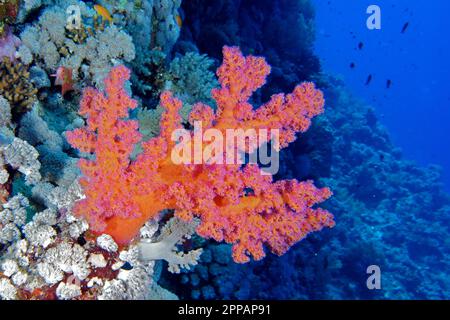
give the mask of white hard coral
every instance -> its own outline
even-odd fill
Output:
[[[75,218],[69,211],[77,197],[68,196],[66,200],[59,202],[60,210],[47,209],[34,215],[33,220],[25,224],[25,209],[28,205],[27,199],[21,195],[12,198],[4,205],[0,215],[0,225],[13,224],[16,234],[0,259],[0,299],[21,299],[25,298],[46,299],[96,299],[177,299],[177,297],[157,284],[153,270],[156,259],[163,259],[169,262],[169,271],[180,272],[181,268],[188,269],[196,263],[201,253],[201,249],[187,253],[177,252],[177,246],[194,233],[198,221],[187,223],[177,218],[170,219],[159,233],[159,224],[157,220],[149,221],[141,231],[142,241],[120,250],[112,238],[106,234],[78,243],[82,234],[70,232],[72,226],[79,226],[81,233],[87,230],[88,225],[82,220]],[[66,190],[67,195],[73,193]]]
[[[150,239],[142,239],[138,244],[140,255],[140,259],[143,261],[164,260],[168,262],[168,270],[173,273],[180,273],[181,269],[185,269],[189,270],[192,266],[196,265],[202,252],[202,249],[193,250],[186,253],[177,250],[177,245],[182,244],[185,239],[189,239],[195,232],[198,222],[195,218],[192,222],[186,222],[176,217],[173,217],[165,224],[161,231],[161,233],[154,242]],[[140,232],[145,232],[146,227]]]
[[[16,299],[17,294],[17,290],[15,286],[13,285],[9,279],[4,278],[0,278],[0,298],[4,300],[12,300]]]
[[[66,35],[66,29],[67,19],[65,7],[53,6],[46,9],[40,17],[38,23],[27,27],[21,34],[22,43],[31,51],[37,60],[46,71],[50,73],[54,73],[58,67],[63,66],[72,69],[74,81],[85,80],[82,82],[94,82],[97,86],[102,87],[104,77],[109,71],[111,67],[122,60],[129,62],[135,58],[135,49],[132,39],[125,31],[121,30],[115,26],[109,26],[102,30],[97,30],[82,42],[76,42]],[[82,10],[82,13],[87,10]]]
[[[20,228],[25,224],[26,218],[26,209],[29,205],[28,201],[23,195],[19,194],[20,195],[10,198],[8,202],[4,204],[0,208],[0,244],[6,244],[20,239],[21,235]]]
[[[41,176],[39,171],[41,166],[38,160],[39,155],[35,148],[33,147],[27,142],[18,138],[14,138],[10,144],[2,147],[0,144],[0,157],[3,157],[2,163],[8,164],[13,168],[25,175],[25,180],[27,184],[31,185],[35,184],[41,180]]]
[[[50,209],[45,210],[45,211],[35,214],[32,221],[26,224],[23,229],[23,232],[32,245],[36,246],[40,246],[46,248],[53,243],[57,235],[56,230],[52,226],[56,224],[56,212]]]

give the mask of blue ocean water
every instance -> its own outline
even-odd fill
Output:
[[[418,0],[339,1],[313,0],[316,11],[316,38],[315,47],[324,69],[340,75],[355,94],[374,107],[383,124],[387,126],[395,144],[403,149],[404,154],[407,158],[417,160],[421,165],[438,164],[443,168],[443,178],[447,190],[450,190],[450,150],[448,146],[450,134],[450,92],[447,87],[450,80],[450,40],[446,34],[450,28],[450,20],[447,15],[450,10],[450,2],[443,0],[426,2]],[[374,3],[381,8],[381,30],[369,30],[366,26],[366,9]],[[370,73],[374,77],[369,85],[364,85]],[[387,90],[386,83],[388,79],[392,81],[391,87]],[[402,28],[408,22],[406,30],[402,33]],[[357,48],[359,43],[363,44],[362,49]],[[349,67],[354,62],[355,68]]]
[[[336,227],[309,236],[294,246],[282,258],[270,254],[261,261],[238,265],[228,259],[229,246],[209,244],[193,273],[181,275],[182,289],[175,283],[175,291],[184,298],[210,299],[447,299],[450,294],[448,271],[450,211],[450,196],[442,190],[444,180],[449,190],[450,153],[446,145],[448,139],[449,95],[447,90],[449,63],[448,58],[449,44],[443,35],[449,26],[445,16],[449,4],[443,1],[425,4],[421,1],[350,1],[303,0],[264,1],[243,0],[212,3],[206,1],[184,2],[182,8],[186,18],[177,49],[194,42],[199,51],[221,61],[221,45],[239,45],[244,52],[264,56],[272,67],[272,74],[256,100],[265,100],[273,93],[290,91],[298,82],[312,80],[324,91],[326,102],[325,112],[303,136],[281,154],[281,171],[278,178],[314,179],[318,184],[329,186],[335,194],[324,206],[335,215]],[[366,7],[376,3],[381,9],[381,30],[369,31],[366,26]],[[367,271],[370,266],[379,267],[383,275],[381,290],[369,290],[367,284]],[[369,74],[372,80],[366,85]],[[440,170],[431,164],[440,165]]]

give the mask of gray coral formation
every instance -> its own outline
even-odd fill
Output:
[[[39,159],[42,165],[41,173],[44,181],[60,186],[68,187],[79,175],[79,171],[76,165],[76,159],[69,156],[65,153],[66,146],[64,141],[59,133],[51,129],[48,124],[40,115],[42,109],[40,104],[35,104],[32,110],[23,116],[20,122],[20,127],[18,131],[19,137],[34,146],[39,153]]]
[[[155,39],[155,45],[160,47],[163,52],[169,53],[172,48],[179,37],[180,27],[177,22],[178,10],[181,4],[181,0],[153,0],[154,12],[154,19],[153,25],[155,29],[153,32]]]
[[[30,80],[39,91],[39,100],[25,113],[13,119],[10,103],[0,95],[0,185],[9,197],[0,207],[0,299],[177,299],[176,295],[158,285],[159,274],[155,270],[156,261],[160,260],[168,262],[168,271],[177,273],[195,266],[202,252],[201,248],[184,253],[180,245],[194,234],[196,223],[187,223],[173,217],[165,225],[157,219],[146,224],[141,231],[140,239],[125,248],[120,248],[108,233],[98,236],[90,235],[88,222],[71,213],[75,203],[85,197],[79,181],[80,172],[76,165],[77,159],[64,137],[64,132],[84,125],[84,120],[75,115],[79,102],[75,95],[63,97],[53,90],[49,75],[55,75],[59,67],[71,68],[76,90],[91,84],[102,86],[104,77],[114,65],[129,62],[139,70],[141,79],[136,83],[150,89],[154,88],[155,80],[149,81],[147,76],[160,78],[159,88],[171,86],[181,89],[176,93],[185,98],[200,99],[206,95],[215,77],[207,70],[212,62],[205,57],[193,54],[176,60],[169,73],[168,57],[180,33],[179,8],[182,0],[98,1],[112,15],[112,21],[95,10],[92,5],[76,0],[23,0],[21,4],[17,21],[21,24],[20,44],[15,55],[30,68]],[[71,4],[79,7],[82,19],[80,28],[68,27],[68,9]],[[199,79],[199,85],[181,93],[182,84]],[[159,115],[150,113],[143,115],[153,117],[155,130],[159,131]],[[29,23],[32,12],[40,15],[35,21]],[[194,63],[192,67],[183,66],[184,63]],[[185,122],[190,107],[187,103]]]
[[[189,52],[184,55],[177,57],[171,62],[168,72],[165,77],[164,89],[172,91],[179,98],[183,101],[183,106],[179,112],[183,122],[187,124],[189,121],[189,115],[192,109],[193,104],[197,102],[207,103],[213,107],[215,106],[214,102],[211,98],[211,90],[218,86],[218,82],[213,72],[210,70],[213,65],[214,61],[206,56],[193,52]],[[139,129],[145,141],[159,134],[160,125],[159,124],[163,110],[159,105],[154,109],[140,108],[137,113],[137,118],[139,122]]]
[[[26,224],[26,209],[29,205],[28,199],[21,195],[13,197],[5,204],[0,212],[0,242],[7,246],[4,253],[0,258],[0,299],[94,299],[176,299],[177,297],[157,284],[154,274],[154,261],[162,259],[169,262],[169,272],[179,272],[181,268],[188,269],[197,263],[202,250],[196,250],[186,253],[176,251],[176,246],[194,233],[196,223],[187,224],[173,217],[163,228],[160,235],[154,237],[159,227],[157,222],[149,223],[141,229],[141,241],[122,250],[121,251],[110,235],[104,234],[94,239],[85,239],[84,244],[78,241],[89,228],[88,224],[83,219],[79,219],[72,215],[71,210],[75,202],[83,198],[79,184],[75,182],[69,189],[53,189],[48,199],[54,206],[34,215],[32,220]]]
[[[11,122],[11,117],[12,117],[11,113],[11,109],[9,101],[2,96],[0,94],[0,128],[3,128],[10,127],[12,123]]]
[[[108,4],[114,2],[116,8],[124,10],[128,19],[127,29],[132,36],[137,49],[137,62],[141,63],[145,62],[145,56],[151,49],[157,49],[168,55],[178,38],[180,33],[180,27],[177,22],[179,15],[178,11],[181,4],[181,0],[141,0],[139,6],[136,5],[136,1],[127,0],[121,1],[117,5],[117,1],[104,1],[100,1],[105,7],[110,8],[114,7]]]
[[[139,8],[136,8],[135,1],[123,1],[123,7],[126,12],[127,19],[126,28],[133,39],[134,44],[136,48],[136,58],[132,64],[137,76],[133,76],[133,83],[138,91],[145,95],[158,86],[154,81],[146,81],[150,79],[158,79],[161,75],[166,63],[167,59],[180,35],[180,26],[176,19],[180,19],[179,10],[182,0],[142,0]],[[104,4],[109,1],[103,1]]]
[[[197,102],[212,103],[211,94],[212,89],[218,86],[218,82],[213,72],[211,71],[214,61],[204,54],[200,54],[195,52],[187,52],[186,54],[180,57],[176,57],[170,64],[167,88],[179,96],[183,101],[183,102],[191,105]]]
[[[35,148],[25,141],[18,138],[14,138],[11,143],[10,143],[5,146],[0,145],[0,165],[9,165],[9,166],[25,175],[25,180],[27,184],[31,185],[35,184],[41,180],[40,169],[41,164],[38,160],[39,155]],[[2,180],[4,184],[7,179],[4,169],[0,169],[0,176]]]
[[[68,37],[67,23],[68,17],[66,11],[68,3],[64,1],[64,6],[55,5],[44,10],[37,23],[27,26],[21,34],[21,39],[23,43],[31,52],[45,70],[50,73],[55,73],[58,67],[72,68],[74,80],[81,80],[101,86],[104,78],[112,66],[123,61],[132,61],[135,57],[135,49],[131,37],[124,31],[113,25],[106,26],[102,29],[98,28],[87,34],[83,41]],[[81,8],[81,17],[84,18],[80,28],[85,28],[84,21],[90,21],[95,14],[94,10],[87,7],[85,3],[80,1],[72,1]]]
[[[19,240],[21,233],[19,228],[25,224],[26,218],[26,209],[29,205],[28,201],[23,195],[19,195],[10,199],[7,203],[3,204],[0,213],[0,244],[6,244],[15,241]]]

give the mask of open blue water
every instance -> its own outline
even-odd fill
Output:
[[[440,0],[427,1],[413,0],[392,1],[388,0],[364,0],[342,1],[314,0],[316,11],[316,51],[325,70],[341,75],[354,94],[372,105],[376,110],[383,124],[388,127],[393,143],[402,148],[406,158],[417,160],[421,165],[437,164],[443,167],[444,178],[446,189],[450,191],[450,125],[450,93],[448,85],[450,81],[450,38],[448,34],[450,23],[448,16],[450,9],[450,1]],[[373,3],[381,8],[381,30],[369,30],[366,26],[366,8]],[[373,78],[369,85],[365,85],[369,73]],[[392,81],[391,88],[386,88],[387,78]],[[405,32],[401,32],[405,23],[410,23]],[[357,47],[360,42],[364,44],[361,50]],[[355,64],[354,68],[349,67],[351,63]]]

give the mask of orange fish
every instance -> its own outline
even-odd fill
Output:
[[[71,68],[61,66],[57,68],[56,74],[54,74],[50,76],[56,77],[55,84],[55,85],[59,85],[62,86],[62,96],[64,97],[65,93],[73,90],[73,72]]]
[[[181,29],[182,26],[182,19],[180,15],[176,15],[175,18],[176,22]]]
[[[113,22],[113,19],[109,11],[104,7],[100,5],[94,5],[94,8],[99,15],[104,19],[107,20],[111,23]]]

